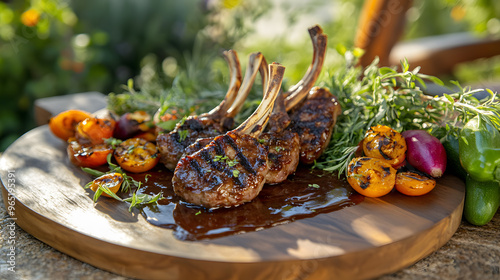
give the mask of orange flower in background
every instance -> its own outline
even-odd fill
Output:
[[[30,9],[26,11],[21,15],[21,22],[26,26],[31,27],[35,26],[38,22],[40,18],[40,12],[34,9]]]
[[[451,16],[454,21],[459,22],[463,20],[466,14],[466,10],[463,6],[457,5],[458,6],[454,6],[451,11]]]

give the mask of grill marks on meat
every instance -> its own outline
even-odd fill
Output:
[[[262,102],[253,114],[237,128],[225,134],[217,137],[211,142],[200,150],[190,155],[184,156],[178,163],[172,180],[175,193],[188,202],[208,208],[231,207],[253,200],[260,192],[265,182],[265,176],[268,172],[268,148],[260,143],[257,138],[267,122],[277,95],[280,89],[285,67],[274,63],[269,66],[270,79]]]
[[[209,145],[193,155],[184,157],[179,162],[173,180],[174,191],[186,201],[209,208],[237,206],[242,203],[250,201],[258,195],[265,181],[264,176],[267,172],[267,148],[261,144],[253,137],[246,135],[240,135],[229,132],[225,135],[216,137]]]
[[[341,113],[341,109],[335,97],[326,88],[314,87],[308,95],[306,100],[302,106],[292,113],[291,118],[292,121],[290,127],[292,131],[298,133],[300,140],[300,161],[306,164],[312,164],[318,158],[319,158],[329,143],[331,136],[337,117]]]
[[[179,123],[172,132],[158,135],[157,139],[157,143],[161,156],[161,161],[168,169],[173,170],[177,163],[184,153],[186,148],[192,143],[196,141],[197,139],[202,138],[214,137],[221,134],[225,131],[220,124],[211,119],[201,119],[196,116],[189,116],[183,123]]]
[[[279,133],[263,133],[260,138],[265,146],[267,146],[269,151],[268,160],[269,169],[265,177],[266,183],[271,184],[275,184],[283,182],[289,175],[294,173],[299,163],[300,141],[298,134],[289,130],[286,130]]]

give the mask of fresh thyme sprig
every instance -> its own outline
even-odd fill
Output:
[[[159,200],[164,199],[163,194],[162,192],[159,193],[153,196],[146,194],[140,194],[138,193],[139,189],[139,188],[133,193],[132,197],[131,197],[121,200],[130,203],[129,210],[130,213],[134,207],[137,207],[141,205],[155,203]]]

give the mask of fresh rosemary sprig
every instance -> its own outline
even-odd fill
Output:
[[[489,89],[472,89],[469,87],[463,88],[457,81],[452,83],[458,88],[457,92],[450,94],[443,94],[441,98],[435,97],[442,105],[442,109],[446,109],[443,117],[445,121],[446,125],[459,128],[470,120],[476,116],[478,116],[499,130],[500,130],[500,98],[497,93],[495,93]],[[482,92],[483,97],[480,101],[476,96]]]

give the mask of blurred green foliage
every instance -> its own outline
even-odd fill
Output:
[[[277,61],[286,66],[284,88],[289,87],[300,79],[309,65],[313,53],[307,30],[303,30],[303,39],[291,41],[287,32],[275,38],[254,36],[258,19],[275,17],[276,8],[286,11],[285,25],[292,28],[301,18],[312,17],[317,8],[333,5],[334,13],[330,20],[321,24],[329,38],[326,69],[340,67],[343,57],[335,51],[340,45],[351,49],[363,0],[335,0],[284,1],[264,0],[251,1],[235,0],[185,0],[181,1],[95,0],[80,1],[72,0],[22,0],[16,1],[0,1],[0,151],[4,150],[12,141],[34,126],[32,108],[34,99],[84,91],[115,92],[111,95],[113,102],[125,102],[123,92],[140,92],[151,110],[160,104],[179,104],[187,112],[193,110],[203,111],[213,106],[225,92],[228,76],[227,67],[221,55],[223,49],[235,48],[238,52],[244,70],[249,52],[261,51],[269,62]],[[442,0],[436,1],[414,0],[414,6],[408,13],[408,24],[404,39],[461,31],[468,31],[500,37],[500,2],[495,0]],[[499,71],[498,58],[457,70],[458,79],[471,80],[478,77],[474,72],[484,73],[493,78]],[[131,77],[135,80],[132,87],[123,87]],[[250,102],[245,109],[249,113],[256,104]],[[30,9],[39,13],[39,18],[34,14],[25,14]],[[328,80],[328,71],[324,71],[323,81]],[[258,99],[258,89],[251,97]],[[279,3],[280,7],[274,7],[271,3]],[[273,29],[278,27],[271,25],[265,28]]]
[[[186,68],[186,57],[191,56],[196,40],[200,43],[199,48],[206,54],[220,55],[221,50],[230,47],[250,30],[247,20],[264,13],[266,6],[264,0],[253,1],[248,4],[233,0],[225,0],[220,2],[197,0],[169,1],[145,1],[127,0],[115,1],[25,0],[0,2],[0,151],[4,150],[11,142],[34,126],[33,113],[33,101],[38,98],[88,91],[110,92],[121,91],[120,86],[130,78],[141,76],[140,87],[145,82],[151,84],[149,88],[168,87],[172,85],[176,73],[175,69]],[[222,26],[219,19],[230,10],[238,11],[231,21]],[[147,78],[151,73],[162,72],[162,67],[168,71],[157,79]],[[207,68],[211,62],[205,59],[206,65],[198,65],[197,72]],[[152,80],[158,81],[157,85],[152,85]]]

